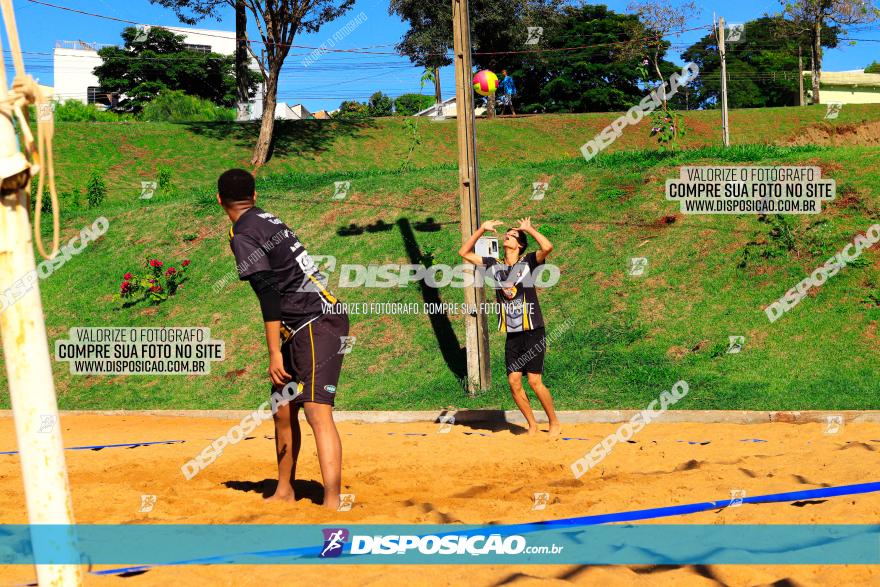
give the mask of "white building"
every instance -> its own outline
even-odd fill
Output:
[[[108,96],[104,94],[100,88],[97,77],[93,73],[94,69],[103,62],[96,52],[102,45],[87,43],[80,41],[57,41],[54,51],[53,67],[54,71],[54,98],[62,102],[71,99],[87,103],[109,104]]]
[[[101,89],[98,80],[92,71],[103,62],[97,51],[105,45],[80,41],[58,41],[54,50],[54,98],[60,101],[74,99],[86,103],[92,103],[109,106],[113,97]],[[212,52],[224,55],[235,54],[235,32],[203,29],[172,27],[162,27],[185,37],[184,41],[188,48],[195,51]],[[258,87],[254,101],[249,106],[247,110],[251,119],[258,119],[262,113],[261,91]],[[258,69],[257,64],[251,59],[252,69]]]
[[[838,72],[822,71],[820,77],[820,89],[819,100],[821,104],[837,103],[846,104],[880,103],[880,74],[866,73],[862,70],[851,70]],[[804,83],[807,96],[812,98],[812,74],[808,71],[804,71]]]
[[[306,109],[303,105],[298,104],[291,106],[285,103],[277,103],[275,110],[275,119],[290,120],[302,120],[314,118],[313,114]]]
[[[434,104],[427,108],[414,114],[413,116],[418,116],[436,118],[440,119],[445,118],[453,118],[457,116],[456,97],[451,97],[438,104]],[[486,112],[486,107],[482,106],[477,106],[474,111],[476,116],[483,116]]]

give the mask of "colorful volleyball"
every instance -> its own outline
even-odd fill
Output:
[[[487,96],[496,92],[498,85],[498,78],[494,73],[488,70],[481,70],[473,77],[473,86],[475,92],[483,96]]]

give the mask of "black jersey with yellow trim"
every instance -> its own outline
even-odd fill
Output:
[[[503,332],[521,332],[545,327],[534,283],[534,272],[543,263],[538,261],[535,251],[523,254],[513,265],[506,265],[502,260],[489,257],[482,258],[488,276],[494,281],[496,296],[500,309],[498,317],[498,329]]]
[[[296,330],[327,311],[329,307],[338,302],[336,297],[326,286],[326,279],[318,270],[312,258],[292,230],[274,215],[257,207],[252,207],[241,215],[229,230],[229,242],[236,260],[239,278],[245,280],[254,273],[270,270],[275,274],[281,295],[282,320]]]

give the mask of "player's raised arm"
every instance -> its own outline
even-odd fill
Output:
[[[536,253],[536,258],[539,263],[543,263],[546,258],[554,248],[551,242],[534,227],[531,223],[530,216],[519,220],[519,225],[518,229],[528,234],[534,238],[538,244],[540,248]]]
[[[462,246],[459,251],[459,255],[465,260],[470,263],[477,266],[483,266],[482,258],[474,252],[475,245],[481,236],[488,231],[495,232],[498,225],[502,224],[502,221],[492,220],[488,220],[481,225],[469,238]]]

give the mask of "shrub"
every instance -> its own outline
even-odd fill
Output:
[[[196,122],[235,121],[237,112],[233,109],[221,107],[208,100],[186,94],[180,90],[162,92],[154,99],[144,106],[140,116],[142,120],[153,122],[161,121],[178,122]]]
[[[54,110],[54,120],[57,122],[116,122],[133,119],[132,115],[122,115],[109,111],[102,110],[93,104],[85,104],[77,100],[71,99],[61,103],[56,103]]]
[[[410,116],[435,104],[435,97],[421,94],[410,93],[402,95],[395,99],[394,104],[396,114],[404,116]]]
[[[161,303],[176,294],[181,285],[185,281],[187,269],[190,264],[188,259],[181,261],[179,269],[171,266],[166,269],[163,262],[158,259],[148,259],[145,264],[145,272],[141,274],[126,272],[120,285],[119,292],[113,296],[115,300],[126,300],[126,307],[145,300],[154,305]]]
[[[162,193],[171,196],[177,195],[177,188],[172,179],[172,173],[170,168],[166,166],[159,166],[158,171],[158,179],[157,184]]]
[[[107,189],[106,184],[100,172],[94,169],[91,173],[86,186],[86,196],[89,207],[97,207],[105,200],[107,193]]]
[[[368,102],[369,116],[376,117],[392,116],[393,103],[391,98],[382,92],[378,91],[371,95]]]
[[[747,243],[742,252],[738,267],[746,268],[752,265],[761,263],[771,259],[788,257],[791,252],[796,250],[796,241],[792,221],[787,219],[785,215],[759,215],[757,220],[770,226],[765,234],[756,234],[754,238]]]
[[[355,101],[342,101],[338,110],[333,116],[333,118],[345,120],[369,118],[370,114],[369,108],[367,104],[362,103]]]

